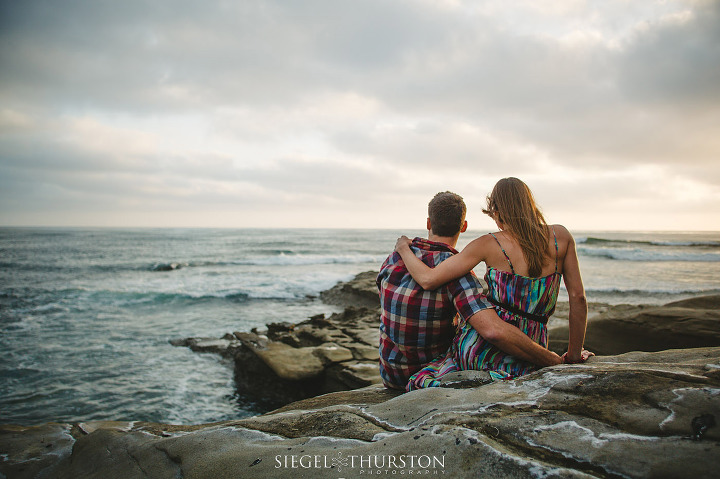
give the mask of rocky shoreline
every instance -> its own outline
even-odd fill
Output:
[[[318,316],[297,324],[283,323],[268,325],[267,330],[229,333],[223,338],[181,338],[172,344],[233,358],[239,391],[255,391],[272,407],[285,404],[272,412],[251,418],[195,426],[109,421],[33,426],[0,425],[0,477],[259,477],[299,477],[336,478],[370,475],[439,475],[454,477],[716,477],[720,461],[720,381],[720,296],[696,298],[659,307],[593,305],[586,347],[602,354],[581,365],[563,365],[544,369],[514,381],[489,383],[480,371],[459,372],[442,387],[402,394],[378,386],[377,360],[378,310],[373,272],[367,272],[322,294],[323,300],[346,307],[345,311],[328,317]],[[562,352],[567,332],[560,325],[551,331],[551,348]],[[567,315],[567,308],[560,305],[556,316]]]
[[[329,316],[319,315],[296,324],[286,322],[268,324],[266,329],[229,333],[221,338],[187,338],[170,341],[174,346],[186,346],[197,352],[218,354],[232,360],[235,370],[235,379],[238,391],[268,410],[286,405],[291,402],[333,392],[355,389],[382,382],[378,370],[379,316],[380,312],[374,271],[358,274],[351,282],[339,284],[320,295],[324,302],[344,307],[345,311]]]
[[[328,393],[364,387],[381,382],[377,367],[379,334],[378,327],[380,311],[375,280],[377,273],[371,271],[358,274],[353,280],[339,284],[320,295],[324,302],[344,307],[345,311],[326,317],[320,315],[299,323],[271,323],[263,330],[228,333],[222,338],[189,338],[173,341],[173,345],[190,347],[193,351],[216,353],[234,361],[237,390],[268,409],[282,406],[291,402]],[[596,303],[590,305],[586,348],[600,355],[615,355],[635,351],[653,352],[674,349],[720,346],[720,296],[706,296],[667,304],[661,307],[642,305],[611,305]],[[550,349],[560,354],[567,350],[567,317],[569,310],[567,303],[559,303],[553,321],[557,325],[550,329]]]

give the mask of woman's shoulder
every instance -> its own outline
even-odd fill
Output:
[[[567,228],[562,225],[558,224],[554,224],[552,225],[548,225],[555,234],[559,243],[565,243],[574,242],[574,238]]]
[[[483,247],[491,243],[496,245],[496,237],[501,232],[496,232],[492,233],[488,233],[476,238],[469,243],[468,246],[472,245],[476,247]]]
[[[495,242],[493,238],[490,233],[489,233],[476,238],[471,241],[465,246],[461,252],[462,253],[467,256],[471,256],[475,259],[483,261],[487,254],[490,241]]]

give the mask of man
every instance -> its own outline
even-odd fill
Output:
[[[482,287],[475,275],[470,273],[452,281],[433,291],[425,291],[412,278],[399,255],[394,252],[384,261],[377,279],[382,309],[380,332],[380,374],[386,387],[404,390],[410,377],[440,355],[444,355],[452,343],[455,332],[453,320],[457,312],[461,321],[468,321],[483,338],[507,353],[541,366],[560,364],[562,358],[533,341],[516,327],[501,320],[482,292]],[[454,248],[461,233],[467,231],[466,206],[460,196],[450,192],[443,192],[436,195],[429,203],[427,224],[428,239],[414,238],[411,248],[424,263],[433,267],[457,252]]]

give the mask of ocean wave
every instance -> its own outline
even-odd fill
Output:
[[[338,264],[359,264],[372,263],[380,266],[385,259],[387,255],[359,254],[299,254],[284,250],[274,250],[265,255],[258,255],[252,257],[237,259],[190,261],[181,259],[161,260],[151,262],[133,263],[128,262],[120,263],[89,263],[77,262],[73,264],[51,263],[10,262],[6,261],[0,262],[0,270],[11,271],[76,274],[97,273],[149,272],[158,273],[169,273],[188,268],[223,268],[242,266],[304,266]]]
[[[690,253],[679,251],[663,251],[634,248],[630,249],[616,249],[598,248],[578,247],[578,253],[583,256],[596,257],[622,261],[639,261],[662,262],[674,261],[679,262],[720,262],[720,253],[709,252],[705,253]]]
[[[207,282],[185,283],[182,288],[172,289],[172,285],[137,285],[140,289],[122,291],[85,289],[81,295],[87,300],[122,306],[132,305],[171,304],[179,305],[218,301],[227,301],[235,303],[243,303],[255,300],[302,300],[317,296],[319,292],[330,288],[339,281],[347,279],[344,275],[339,279],[338,275],[320,276],[300,276],[296,278],[258,278],[254,281],[231,284],[224,282],[209,284]],[[77,290],[68,290],[66,294],[77,296]]]
[[[720,294],[720,289],[683,289],[679,290],[665,289],[634,289],[624,290],[611,287],[606,288],[590,288],[586,289],[586,294],[590,296],[611,296],[620,297],[643,296],[668,296],[687,295],[700,296]]]
[[[282,253],[275,256],[257,257],[228,262],[227,264],[250,266],[281,266],[335,264],[353,264],[372,263],[381,264],[385,257],[367,254],[363,255],[356,254],[338,255],[296,254],[288,254]]]
[[[219,292],[215,294],[202,294],[159,292],[126,292],[104,291],[97,291],[89,293],[92,298],[120,306],[141,305],[168,305],[172,304],[183,305],[221,300],[240,303],[245,302],[251,299],[250,295],[246,293],[237,291],[231,292]]]
[[[188,265],[185,263],[171,262],[173,263],[155,263],[150,269],[151,271],[156,272],[166,272],[178,270]]]
[[[155,271],[172,271],[184,268],[204,268],[238,266],[281,266],[339,264],[357,264],[370,263],[381,264],[387,256],[382,256],[367,254],[337,254],[333,255],[311,254],[299,254],[289,251],[278,250],[270,252],[272,255],[259,255],[249,258],[212,261],[186,261],[156,262],[140,269]]]
[[[37,291],[23,299],[22,304],[8,304],[15,314],[24,315],[58,313],[70,313],[68,302],[89,302],[115,306],[154,305],[186,305],[220,300],[241,303],[254,299],[287,299],[287,297],[258,296],[254,297],[250,292],[232,291],[204,294],[180,293],[151,291],[143,292],[123,292],[107,290],[89,290],[81,288],[50,291]]]
[[[658,246],[665,247],[694,247],[711,248],[720,247],[720,241],[658,241],[636,240],[610,239],[593,237],[588,237],[584,238],[577,238],[575,243],[579,244],[596,245],[612,247],[622,247],[630,245]]]

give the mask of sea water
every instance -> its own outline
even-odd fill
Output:
[[[170,344],[169,340],[194,336],[219,337],[231,331],[245,331],[277,321],[299,322],[319,313],[328,315],[340,309],[320,302],[318,293],[363,271],[377,270],[401,234],[424,236],[424,231],[279,229],[96,229],[0,228],[0,422],[30,425],[51,421],[130,420],[193,424],[225,420],[256,414],[262,408],[235,390],[232,365],[213,354],[199,354]],[[588,233],[575,233],[583,278],[590,300],[611,303],[662,303],[699,295],[720,293],[720,233]],[[459,248],[484,231],[462,234]],[[482,265],[475,270],[482,277]]]

